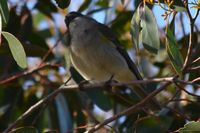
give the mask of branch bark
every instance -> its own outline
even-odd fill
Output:
[[[48,67],[57,68],[61,65],[57,64],[53,64],[45,63],[47,64],[43,64],[37,67],[23,72],[18,74],[16,74],[5,79],[1,80],[0,81],[0,85],[2,85],[10,82],[22,77],[27,76],[33,73],[46,68]]]
[[[137,111],[143,108],[141,107],[148,103],[149,100],[151,99],[163,90],[169,85],[172,83],[167,82],[169,83],[165,83],[163,86],[149,94],[148,96],[138,103],[121,112],[107,119],[103,122],[97,125],[93,128],[88,131],[87,133],[93,133],[98,130],[100,129],[111,122],[125,115],[128,115]]]

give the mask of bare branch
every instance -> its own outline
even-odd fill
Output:
[[[7,133],[17,126],[20,121],[23,120],[40,107],[45,105],[52,101],[59,93],[64,91],[71,90],[77,91],[79,89],[83,90],[88,90],[96,88],[102,89],[103,88],[108,88],[108,86],[119,86],[130,85],[145,84],[159,82],[165,82],[165,84],[159,89],[157,89],[151,93],[140,102],[139,103],[135,105],[130,107],[122,112],[104,121],[103,123],[99,124],[93,128],[91,129],[91,133],[93,130],[93,132],[99,129],[105,125],[124,115],[129,115],[127,114],[133,113],[138,110],[146,104],[147,104],[149,100],[166,88],[166,87],[172,83],[191,84],[193,83],[189,82],[188,82],[176,79],[176,77],[168,77],[164,78],[147,79],[143,80],[135,80],[131,82],[124,83],[108,82],[110,83],[106,82],[94,83],[96,84],[89,83],[81,85],[81,86],[76,84],[70,85],[63,84],[57,89],[53,92],[32,106],[24,113],[13,123],[2,133]],[[28,72],[31,73],[35,71],[39,69],[37,68],[38,69]],[[42,67],[41,65],[39,68]]]
[[[200,96],[195,94],[188,91],[180,85],[179,84],[175,82],[175,84],[177,87],[178,88],[183,91],[189,95],[200,98]]]
[[[148,101],[159,93],[163,90],[169,85],[172,83],[167,82],[169,83],[165,83],[163,86],[149,94],[148,96],[138,103],[121,112],[107,119],[103,122],[97,125],[93,128],[88,131],[87,133],[93,133],[98,130],[100,129],[111,122],[125,115],[128,115],[137,111],[143,108],[140,108],[149,102]]]
[[[198,8],[195,16],[194,18],[193,18],[190,12],[188,4],[188,0],[187,3],[187,7],[186,5],[187,13],[189,18],[190,26],[190,31],[189,42],[187,54],[185,60],[183,67],[183,73],[191,62],[192,60],[192,56],[194,45],[193,47],[194,43],[193,42],[194,38],[193,40],[194,28],[194,24],[197,17],[199,13],[199,9]]]
[[[61,91],[63,91],[62,85],[61,87],[56,90],[46,97],[38,102],[32,106],[24,113],[19,117],[18,118],[15,122],[10,125],[7,129],[2,132],[4,133],[8,133],[14,128],[15,128],[20,121],[25,119],[27,117],[33,112],[43,105],[48,103],[51,99],[55,98]]]
[[[18,74],[16,74],[12,76],[2,80],[0,80],[0,85],[2,85],[15,80],[22,77],[29,75],[40,70],[44,69],[48,67],[57,68],[61,65],[57,64],[51,64],[48,63],[41,65],[35,68],[33,68],[31,69]]]
[[[40,67],[42,65],[47,58],[52,52],[54,48],[58,45],[61,40],[62,40],[63,36],[61,36],[56,42],[53,46],[53,47],[50,48],[43,57],[39,65]]]

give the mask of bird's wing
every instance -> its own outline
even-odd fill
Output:
[[[105,25],[104,25],[100,23],[98,23],[98,26],[99,30],[104,37],[111,41],[112,41],[116,48],[119,53],[123,56],[127,63],[130,70],[131,70],[138,80],[142,80],[143,79],[138,70],[135,64],[131,59],[124,48],[122,46],[117,38],[111,29]]]

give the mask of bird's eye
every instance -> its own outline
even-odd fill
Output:
[[[89,29],[85,29],[84,32],[84,33],[88,33],[89,31]]]

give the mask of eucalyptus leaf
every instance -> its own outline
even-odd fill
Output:
[[[141,16],[142,36],[142,41],[144,48],[148,50],[149,52],[154,53],[156,54],[160,47],[159,33],[155,17],[153,14],[153,12],[146,6],[145,5],[142,13]]]
[[[93,0],[84,0],[83,4],[79,7],[78,12],[81,12],[88,8],[88,7],[92,1]]]
[[[173,33],[169,30],[171,29],[167,29],[167,36],[166,40],[167,52],[173,67],[174,67],[175,71],[179,74],[181,73],[181,71],[183,64],[183,59],[179,49],[178,48],[176,40],[173,35]]]
[[[1,42],[1,36],[2,28],[2,24],[1,13],[0,16],[0,44]]]
[[[167,132],[169,128],[172,123],[172,119],[173,120],[171,117],[165,116],[161,116],[157,117],[153,116],[150,116],[136,120],[138,121],[136,125],[138,126],[136,128],[138,133],[165,133]]]
[[[136,48],[136,50],[139,50],[139,42],[140,28],[141,28],[140,25],[140,18],[138,10],[136,10],[133,15],[131,22],[131,29],[130,33],[131,31],[132,40]]]
[[[103,90],[100,89],[102,88],[92,88],[94,89],[87,90],[85,91],[89,98],[91,98],[92,101],[100,108],[105,111],[110,111],[108,110],[112,109],[112,106],[110,97],[106,94],[105,94]]]
[[[67,8],[69,5],[71,1],[72,0],[55,0],[58,6],[59,7],[63,9]]]
[[[0,13],[2,17],[2,21],[3,27],[7,24],[9,17],[9,12],[7,2],[7,0],[0,0]]]
[[[179,129],[178,132],[181,133],[193,133],[197,132],[195,133],[200,132],[200,122],[197,122],[193,121],[191,122],[190,122],[184,125],[184,127]]]
[[[18,39],[13,35],[7,32],[2,32],[3,37],[4,36],[7,41],[11,52],[14,59],[18,65],[22,68],[26,68],[27,66],[26,54],[22,45]]]
[[[70,131],[74,130],[73,129],[73,124],[72,124],[73,122],[71,116],[71,115],[68,103],[64,97],[63,94],[59,94],[56,98],[55,101],[57,109],[57,113],[59,121],[59,124],[60,130],[62,133]]]
[[[33,127],[21,127],[17,128],[10,132],[13,133],[39,133],[37,129]]]

